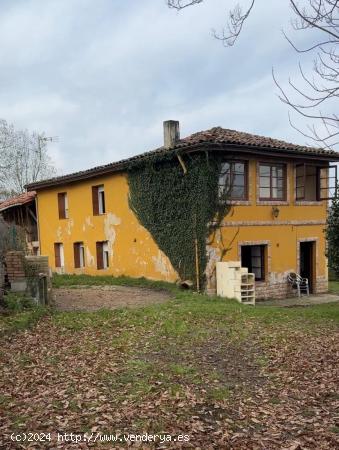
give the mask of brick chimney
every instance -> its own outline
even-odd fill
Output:
[[[172,120],[168,120],[163,122],[164,134],[164,147],[169,149],[174,147],[179,140],[180,138],[180,132],[179,121]]]

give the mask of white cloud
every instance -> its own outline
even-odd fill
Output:
[[[145,0],[141,2],[110,0],[21,0],[15,1],[4,0],[4,5],[0,14],[0,116],[20,127],[45,131],[48,135],[60,137],[60,141],[51,147],[52,155],[64,173],[116,160],[149,150],[162,144],[162,120],[180,119],[183,136],[196,131],[218,125],[302,142],[303,138],[289,127],[286,107],[280,103],[270,73],[273,64],[281,79],[286,81],[289,73],[294,71],[297,58],[281,35],[281,26],[288,26],[290,12],[286,0],[269,3],[259,2],[236,46],[230,49],[225,48],[211,37],[210,29],[221,27],[226,19],[228,1],[207,2],[179,13],[168,9],[164,1]]]

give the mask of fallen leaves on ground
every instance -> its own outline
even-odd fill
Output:
[[[132,447],[145,448],[245,449],[279,449],[293,450],[324,449],[332,450],[339,447],[339,329],[332,324],[323,323],[313,326],[301,327],[299,321],[262,323],[259,316],[238,319],[235,315],[204,322],[202,317],[187,313],[183,322],[176,323],[177,315],[173,317],[174,329],[159,309],[139,316],[135,321],[113,311],[103,317],[98,313],[80,315],[78,327],[76,314],[64,317],[66,322],[54,317],[43,318],[33,329],[2,337],[0,355],[1,370],[0,383],[0,448],[60,448],[64,449],[101,448],[123,448],[125,444],[99,443],[56,443],[56,432],[118,433],[188,435],[191,441],[150,444],[127,444]],[[54,442],[18,444],[9,439],[12,432],[53,432]],[[99,323],[91,321],[99,315]]]

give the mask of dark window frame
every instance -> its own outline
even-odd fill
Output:
[[[251,262],[250,266],[248,269],[249,273],[253,272],[253,268],[257,268],[261,270],[261,274],[260,278],[255,277],[255,281],[265,282],[266,280],[267,257],[267,244],[247,244],[245,245],[241,245],[241,263],[243,267],[243,256],[242,251],[244,247],[248,248],[259,247],[260,249],[260,254],[261,266],[257,267],[252,265],[252,258],[254,257],[251,253]]]
[[[330,196],[322,197],[321,192],[324,188],[328,192],[331,187],[327,186],[323,188],[321,186],[321,180],[325,179],[326,180],[334,179],[337,180],[337,165],[327,165],[323,166],[306,163],[300,163],[295,165],[295,184],[294,188],[296,201],[302,201],[307,202],[328,200],[333,199],[336,194],[335,192],[334,196]],[[306,200],[305,198],[306,190],[305,192],[307,174],[306,176],[306,166],[316,167],[316,195],[315,199],[311,200]],[[321,177],[321,169],[328,169],[328,176],[324,177]],[[303,166],[304,170],[302,175],[297,176],[297,168]],[[330,169],[335,169],[335,176],[330,176]],[[303,196],[298,196],[298,189],[303,189]],[[303,178],[303,184],[298,186],[298,179]],[[334,187],[335,191],[337,189]]]
[[[108,241],[97,241],[96,244],[96,248],[97,266],[97,270],[105,270],[109,268],[109,254],[107,254],[107,258],[105,262],[105,255],[106,251],[104,251],[104,245],[108,245]]]
[[[235,175],[242,175],[242,173],[237,173],[234,169],[235,165],[238,164],[243,164],[244,166],[244,195],[243,197],[239,197],[231,195],[229,196],[229,200],[232,201],[248,201],[249,197],[249,164],[248,160],[238,160],[226,159],[221,163],[228,163],[230,166],[230,176],[231,180]],[[219,188],[224,186],[220,184],[220,181],[218,184]],[[220,172],[219,181],[222,174]],[[231,188],[232,190],[232,186],[231,184]]]
[[[317,192],[318,200],[320,201],[327,200],[331,200],[336,197],[337,193],[338,168],[336,165],[329,165],[327,166],[323,166],[318,168],[319,175],[318,180],[318,187]],[[321,187],[321,180],[324,179],[328,180],[332,179],[335,179],[335,186],[333,187],[329,186],[329,185],[324,188]],[[332,196],[321,197],[321,190],[326,189],[328,193],[330,189],[334,189],[334,195]],[[321,169],[325,169],[323,168],[328,169],[328,176],[324,177],[321,177]],[[330,176],[330,169],[334,169],[335,173],[335,176]]]
[[[60,220],[69,218],[69,214],[68,209],[69,211],[68,204],[68,196],[67,192],[60,192],[57,194],[58,202],[58,210],[59,218]],[[67,209],[66,206],[66,201],[67,203]]]
[[[84,242],[82,241],[78,241],[73,243],[74,263],[74,268],[76,269],[80,269],[85,267],[86,266],[85,251],[84,246]],[[81,265],[81,256],[80,258],[81,247],[83,250],[83,265]]]
[[[103,215],[106,213],[105,194],[105,189],[104,184],[102,184],[98,185],[92,186],[92,202],[93,214],[94,216]],[[100,199],[101,197],[102,210],[100,213]]]
[[[55,266],[56,268],[60,268],[62,267],[61,262],[61,245],[63,245],[63,244],[59,242],[55,242],[54,245],[54,250],[55,262]]]
[[[258,188],[259,192],[258,193],[259,201],[267,201],[278,202],[283,201],[283,202],[287,201],[287,163],[280,163],[263,161],[259,161],[258,166]],[[283,195],[281,198],[272,196],[272,192],[274,188],[272,181],[274,178],[283,180]],[[283,177],[272,177],[272,168],[274,167],[283,168]],[[266,166],[270,167],[270,177],[264,177],[260,175],[260,166]],[[270,197],[262,197],[260,193],[260,188],[265,189],[270,188]],[[269,187],[265,186],[261,186],[260,182],[261,178],[269,178],[270,180]]]

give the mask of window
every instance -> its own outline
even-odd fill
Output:
[[[249,272],[250,273],[254,273],[256,281],[261,281],[265,280],[265,253],[266,245],[246,245],[241,247],[241,263],[242,267],[247,267]]]
[[[316,201],[318,196],[317,197],[318,175],[318,169],[316,166],[312,166],[303,164],[296,165],[296,200]]]
[[[101,215],[105,213],[105,196],[104,187],[105,186],[102,185],[98,186],[93,186],[92,189],[92,195],[93,211],[93,215]]]
[[[219,199],[224,195],[232,200],[247,200],[247,176],[248,166],[246,162],[234,161],[226,162],[222,163],[221,172],[219,178]]]
[[[68,212],[68,197],[66,192],[62,192],[64,193],[58,193],[58,203],[59,219],[66,219],[69,217]]]
[[[278,164],[260,163],[259,168],[259,196],[260,200],[286,200],[286,168],[283,164]]]
[[[330,166],[324,167],[319,168],[319,187],[318,196],[319,200],[325,200],[332,199],[337,196],[337,166]]]
[[[74,250],[74,267],[77,268],[81,268],[85,267],[85,251],[83,242],[77,242],[73,244]]]
[[[55,267],[58,268],[64,267],[64,251],[63,244],[61,243],[56,243],[54,244],[55,262]]]
[[[333,198],[336,193],[337,166],[330,166],[324,167],[314,166],[307,164],[298,164],[296,167],[296,200],[315,201],[329,199]]]
[[[98,242],[96,243],[97,257],[97,269],[107,269],[109,266],[109,257],[108,244],[107,240],[102,242]]]

